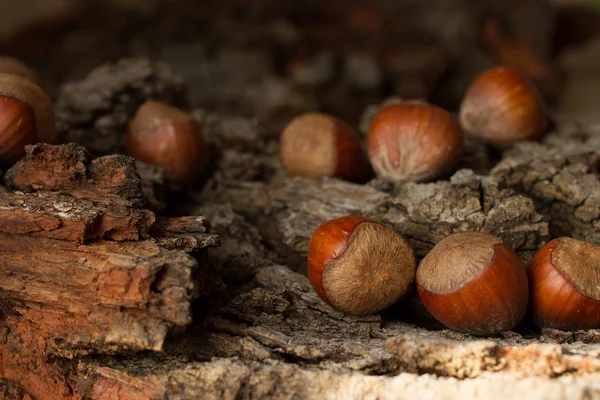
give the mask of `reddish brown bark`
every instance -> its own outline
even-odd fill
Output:
[[[13,191],[0,187],[0,317],[0,378],[19,383],[25,393],[39,399],[80,398],[70,377],[77,363],[59,360],[92,353],[120,353],[133,350],[161,350],[166,336],[171,331],[191,323],[191,303],[199,289],[191,274],[198,266],[196,259],[186,253],[217,245],[216,235],[209,235],[203,217],[157,218],[153,212],[142,208],[145,201],[141,180],[131,159],[121,156],[111,156],[94,159],[81,147],[75,145],[55,146],[41,144],[27,148],[27,157],[6,173],[6,182]],[[102,391],[105,398],[117,388],[103,387],[100,381],[93,389]],[[135,398],[120,390],[119,398]]]

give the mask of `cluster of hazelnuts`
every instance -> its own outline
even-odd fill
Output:
[[[490,334],[512,329],[522,320],[529,302],[534,320],[539,326],[566,330],[600,328],[600,246],[569,238],[552,240],[536,254],[526,270],[514,251],[496,237],[482,233],[456,233],[440,241],[417,267],[415,254],[407,241],[391,228],[363,217],[349,216],[328,221],[316,229],[311,238],[308,255],[309,278],[316,292],[329,304],[349,314],[362,315],[383,311],[407,294],[415,282],[422,301],[431,314],[448,327],[473,334]],[[313,178],[334,177],[357,181],[365,180],[370,174],[369,161],[377,175],[401,181],[426,181],[449,174],[455,169],[463,149],[463,130],[483,137],[493,145],[503,147],[518,141],[539,139],[549,125],[545,109],[536,89],[519,72],[500,67],[484,72],[470,87],[461,106],[459,122],[447,111],[422,102],[408,102],[384,107],[374,118],[368,136],[368,157],[364,154],[358,135],[348,124],[334,117],[316,112],[295,118],[284,130],[281,139],[281,159],[289,173]],[[190,114],[165,103],[149,101],[141,105],[128,125],[125,144],[130,155],[145,162],[162,167],[172,181],[182,184],[192,181],[202,170],[206,147],[199,124]],[[37,74],[18,60],[0,56],[0,167],[10,166],[24,156],[24,146],[40,141],[53,142],[55,135],[53,104],[41,88]]]
[[[480,136],[494,147],[507,147],[518,141],[539,139],[545,134],[548,124],[547,112],[542,100],[536,89],[521,73],[507,67],[496,67],[482,73],[470,86],[460,107],[459,120],[445,110],[421,101],[409,101],[384,107],[375,115],[368,133],[368,158],[363,151],[359,135],[347,124],[338,118],[320,113],[308,113],[293,119],[282,132],[280,145],[282,161],[289,173],[310,178],[334,177],[359,182],[365,180],[370,172],[369,161],[376,175],[399,181],[421,182],[443,177],[453,173],[463,152],[465,131],[470,134]]]
[[[441,240],[422,260],[417,268],[414,252],[406,240],[394,230],[370,219],[354,216],[347,216],[328,221],[317,228],[311,238],[308,255],[308,271],[310,282],[319,296],[330,305],[350,315],[367,315],[386,309],[408,294],[416,281],[419,296],[425,307],[438,321],[455,330],[476,335],[494,334],[510,330],[520,323],[530,305],[533,320],[538,326],[563,330],[600,328],[600,246],[571,238],[564,237],[552,240],[539,250],[526,269],[515,252],[498,238],[490,234],[475,232],[455,233]]]
[[[538,326],[567,330],[600,328],[600,246],[569,238],[555,239],[540,249],[526,269],[515,252],[495,236],[476,232],[457,233],[444,238],[423,258],[418,267],[413,249],[405,239],[392,229],[372,220],[356,216],[348,216],[329,221],[318,227],[311,237],[308,254],[308,273],[310,281],[318,295],[331,306],[351,315],[366,315],[381,311],[396,303],[416,285],[420,299],[431,314],[444,325],[458,331],[479,335],[494,334],[512,329],[523,319],[529,304],[534,321]],[[483,72],[470,86],[461,105],[458,119],[445,110],[421,101],[410,101],[384,107],[375,115],[368,133],[368,156],[363,151],[359,136],[349,125],[337,118],[322,113],[309,113],[296,118],[281,132],[281,159],[289,173],[310,178],[334,177],[358,182],[366,180],[370,174],[369,161],[376,175],[399,181],[422,182],[446,176],[454,171],[463,152],[463,131],[484,138],[490,145],[502,148],[524,140],[536,140],[544,135],[548,126],[548,117],[543,102],[533,85],[517,71],[502,66]]]
[[[144,162],[162,167],[171,181],[181,185],[191,182],[201,171],[204,166],[206,147],[199,123],[189,114],[173,106],[155,101],[147,101],[140,106],[134,117],[130,120],[125,138],[125,145],[130,155]],[[9,57],[0,57],[0,168],[9,167],[25,155],[25,146],[39,142],[52,143],[55,139],[55,122],[53,105],[41,87],[37,73],[19,60]]]

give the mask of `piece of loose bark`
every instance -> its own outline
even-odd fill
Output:
[[[49,346],[68,352],[73,348],[92,349],[111,352],[129,348],[159,350],[170,327],[187,325],[191,322],[190,303],[194,283],[191,278],[192,271],[197,265],[193,258],[181,252],[164,250],[152,240],[137,242],[94,242],[87,245],[61,240],[0,233],[2,256],[1,282],[2,298],[14,304],[11,310],[19,316],[7,317],[6,323],[13,329],[26,331],[32,325],[37,328],[30,333],[47,340]]]
[[[175,328],[183,328],[191,322],[191,301],[201,293],[210,292],[193,276],[199,264],[188,252],[195,252],[219,244],[216,235],[208,234],[204,217],[157,218],[153,212],[139,207],[144,201],[141,180],[132,159],[124,156],[107,156],[95,159],[81,147],[73,144],[60,146],[38,144],[27,149],[27,156],[7,172],[6,180],[9,187],[17,190],[0,189],[0,296],[6,315],[4,323],[26,343],[38,343],[32,347],[42,355],[55,353],[68,356],[89,352],[121,352],[125,350],[161,350],[167,334]]]
[[[75,242],[81,244],[94,240],[105,239],[121,241],[133,241],[149,238],[148,232],[155,222],[155,214],[147,210],[130,208],[120,205],[108,205],[58,192],[41,192],[29,193],[6,191],[0,195],[0,232],[58,239]]]
[[[104,204],[121,205],[128,207],[143,207],[145,202],[141,179],[133,159],[122,155],[117,155],[95,158],[82,146],[72,143],[60,146],[40,143],[26,147],[26,156],[6,172],[5,180],[7,185],[10,189],[26,192],[42,191],[55,192],[67,192],[73,197]]]

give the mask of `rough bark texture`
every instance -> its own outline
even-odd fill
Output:
[[[306,278],[282,266],[272,266],[259,269],[251,285],[231,300],[218,314],[207,317],[205,321],[168,345],[163,355],[129,356],[126,360],[104,359],[86,360],[79,364],[80,371],[79,389],[92,398],[171,398],[365,398],[412,398],[428,395],[444,398],[519,398],[523,395],[536,399],[586,398],[587,393],[594,393],[593,382],[600,368],[596,355],[598,332],[572,336],[507,333],[498,338],[480,340],[446,330],[433,331],[400,322],[389,316],[357,319],[345,316],[325,306],[311,290]],[[503,386],[514,380],[509,389]]]
[[[19,383],[25,392],[39,398],[59,398],[69,390],[68,376],[75,366],[59,359],[76,357],[89,353],[121,353],[134,350],[162,350],[167,333],[187,326],[192,320],[191,301],[204,294],[213,286],[208,284],[210,273],[203,279],[193,278],[199,269],[197,261],[189,254],[219,244],[216,235],[209,235],[203,217],[157,218],[153,212],[142,208],[145,202],[142,182],[132,159],[118,155],[93,159],[82,147],[75,145],[55,146],[40,144],[27,148],[27,157],[6,172],[7,189],[0,187],[0,310],[2,317],[0,352],[3,378]]]
[[[547,225],[536,211],[532,200],[502,186],[501,180],[489,177],[479,177],[469,170],[460,170],[447,181],[425,184],[413,184],[395,185],[388,182],[374,181],[371,186],[361,186],[335,180],[325,181],[318,186],[303,179],[288,179],[270,192],[269,210],[282,241],[297,251],[306,252],[311,233],[320,224],[329,219],[350,214],[362,215],[388,224],[406,237],[419,256],[423,256],[440,240],[451,233],[467,231],[482,231],[499,236],[520,253],[527,253],[535,250],[548,239]]]
[[[375,178],[363,186],[328,178],[320,182],[287,176],[279,160],[278,132],[291,115],[320,108],[361,123],[363,138],[375,109],[386,95],[428,96],[454,106],[469,78],[494,61],[499,52],[480,42],[479,28],[489,14],[506,21],[506,37],[527,37],[533,53],[544,60],[553,12],[546,1],[489,1],[379,2],[377,8],[360,1],[301,2],[288,9],[278,1],[263,1],[248,13],[247,2],[228,0],[204,7],[164,7],[145,15],[97,14],[103,18],[67,18],[56,25],[69,26],[59,33],[52,23],[29,35],[45,38],[41,45],[19,48],[28,60],[45,60],[40,66],[55,96],[61,141],[79,143],[28,147],[27,157],[1,176],[5,185],[0,187],[0,397],[12,399],[134,399],[358,398],[587,399],[600,397],[600,331],[538,331],[527,318],[513,331],[482,339],[444,329],[426,311],[414,292],[383,314],[359,318],[347,316],[324,304],[311,288],[304,270],[308,241],[314,228],[328,219],[352,213],[373,218],[400,231],[422,258],[442,237],[454,232],[481,231],[499,235],[526,261],[547,239],[566,234],[600,243],[600,203],[597,170],[600,133],[592,126],[562,123],[542,143],[525,143],[499,154],[477,139],[467,138],[467,150],[456,173],[440,182],[399,184]],[[151,98],[191,108],[210,146],[210,166],[194,190],[173,191],[161,170],[120,155],[126,123],[140,103]],[[49,58],[48,49],[61,52]],[[69,65],[75,53],[80,61]]]
[[[505,178],[507,184],[526,194],[536,201],[539,212],[543,214],[550,223],[552,237],[569,236],[598,243],[600,239],[600,183],[598,175],[598,164],[600,153],[600,139],[597,125],[583,126],[573,123],[563,123],[541,143],[523,143],[505,154],[503,160],[493,168],[492,174]]]

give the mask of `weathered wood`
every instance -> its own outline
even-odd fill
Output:
[[[575,123],[562,123],[555,133],[551,134],[541,143],[524,143],[505,153],[503,160],[491,170],[493,175],[505,178],[507,184],[532,198],[536,203],[538,209],[550,223],[552,237],[569,236],[584,240],[600,243],[600,180],[598,174],[598,163],[600,155],[600,140],[597,126],[581,126]]]
[[[284,244],[303,255],[307,252],[310,236],[316,227],[327,220],[346,215],[362,215],[385,223],[393,227],[408,239],[418,255],[423,256],[440,240],[451,233],[466,231],[484,231],[499,236],[519,252],[526,259],[548,240],[548,225],[536,211],[534,201],[506,187],[500,178],[476,176],[471,170],[460,170],[449,181],[421,184],[410,183],[397,185],[390,182],[374,181],[369,185],[358,185],[334,179],[326,179],[319,183],[301,178],[289,178],[268,187],[259,183],[252,185],[237,181],[223,181],[218,192],[213,194],[218,200],[230,202],[236,211],[250,215],[261,210],[265,215],[261,225],[266,238]],[[203,195],[210,199],[211,194],[207,192]]]
[[[192,301],[212,291],[211,271],[202,266],[190,254],[219,244],[217,237],[208,233],[204,217],[156,218],[153,212],[135,207],[144,203],[142,183],[132,160],[122,156],[109,156],[95,159],[77,145],[53,146],[41,144],[28,148],[27,157],[8,171],[6,181],[14,191],[0,188],[0,377],[20,386],[6,386],[6,393],[22,392],[40,398],[79,398],[69,378],[75,372],[75,364],[59,359],[79,357],[89,353],[120,353],[136,350],[162,350],[167,335],[190,324],[192,320]],[[195,277],[198,273],[208,275],[203,280]]]
[[[597,356],[599,331],[580,332],[568,337],[552,334],[541,336],[533,331],[510,332],[483,340],[446,330],[434,331],[398,321],[388,315],[362,318],[349,317],[328,307],[311,291],[307,278],[281,265],[257,269],[254,280],[223,306],[214,309],[204,322],[169,343],[162,354],[140,354],[118,359],[84,359],[78,365],[77,387],[83,395],[96,399],[203,398],[359,398],[370,396],[406,399],[435,394],[442,398],[454,398],[462,393],[469,398],[496,399],[517,398],[514,393],[534,399],[584,399],[587,392],[595,392],[594,382],[600,375],[600,363]],[[510,382],[510,390],[503,387]]]
[[[41,143],[31,146],[27,146],[25,158],[17,163],[6,172],[5,180],[8,187],[15,190],[30,192],[34,191],[67,192],[74,198],[87,200],[102,204],[121,205],[129,207],[144,207],[145,202],[141,179],[136,169],[136,165],[133,159],[122,155],[115,155],[98,158],[93,158],[89,152],[80,145],[72,144],[61,146],[54,146],[47,144]]]
[[[12,192],[4,192],[0,197],[0,232],[59,239],[75,242],[79,244],[100,239],[106,239],[124,241],[141,240],[149,237],[148,233],[155,220],[154,214],[147,210],[139,210],[117,205],[111,207],[90,200],[78,198],[56,192],[38,192],[34,193]]]
[[[264,363],[234,359],[218,359],[211,363],[203,364],[191,362],[185,367],[175,367],[167,372],[158,370],[141,376],[133,376],[127,372],[132,366],[125,365],[118,369],[95,366],[84,367],[83,371],[93,378],[83,392],[92,399],[138,399],[199,398],[208,399],[263,398],[293,399],[297,398],[316,399],[356,399],[369,398],[406,400],[431,397],[446,399],[498,400],[517,399],[524,395],[533,400],[558,400],[567,399],[582,400],[597,395],[596,376],[574,379],[568,376],[553,379],[544,377],[524,378],[508,373],[489,374],[477,379],[459,380],[452,378],[443,378],[427,375],[400,374],[396,376],[366,376],[361,373],[328,369],[308,368],[285,362]],[[185,386],[185,395],[180,391]],[[227,381],[227,389],[222,383]]]
[[[190,305],[194,284],[191,277],[192,271],[197,265],[193,258],[181,252],[164,250],[152,240],[128,243],[98,241],[85,245],[59,240],[0,233],[0,241],[2,261],[0,290],[6,303],[13,303],[12,310],[18,317],[8,317],[5,322],[13,327],[28,321],[36,322],[36,335],[47,338],[49,346],[68,351],[72,348],[89,348],[112,352],[129,348],[160,350],[170,327],[188,325],[191,321]]]

